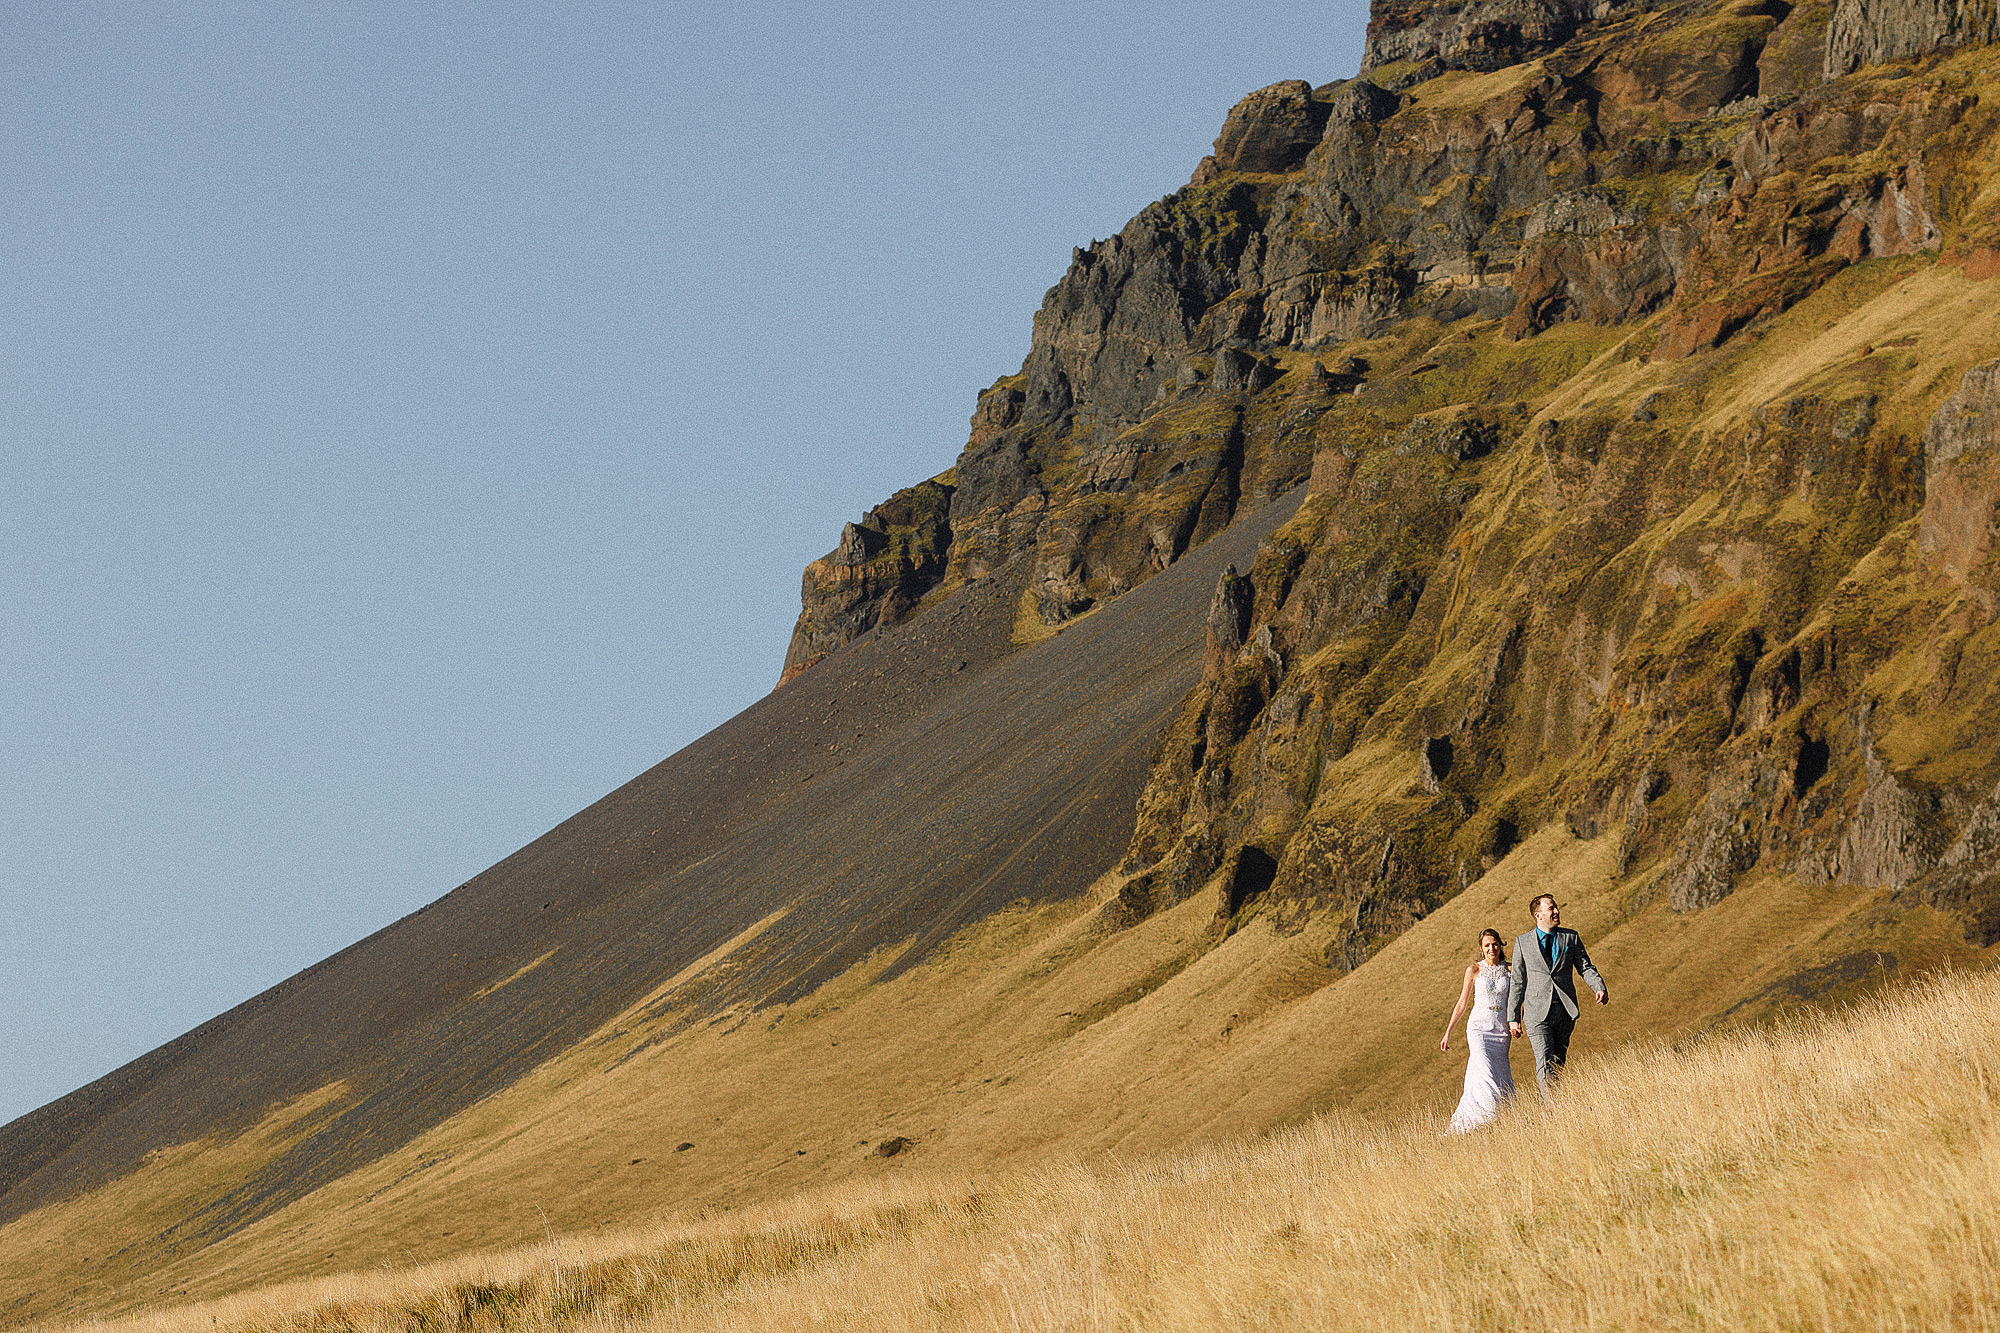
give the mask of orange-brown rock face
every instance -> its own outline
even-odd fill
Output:
[[[1655,354],[1672,360],[1718,344],[1752,320],[1781,313],[1849,262],[1938,250],[1942,233],[1931,208],[1938,195],[1926,181],[1926,160],[1952,161],[1963,122],[1978,109],[1978,100],[1934,82],[1908,88],[1832,87],[1810,104],[1797,104],[1755,117],[1734,142],[1727,167],[1719,167],[1711,190],[1728,189],[1705,218],[1684,262]]]
[[[1788,10],[1781,0],[1734,0],[1698,19],[1641,29],[1627,41],[1612,45],[1584,77],[1600,96],[1600,119],[1649,118],[1676,121],[1696,120],[1759,91],[1760,59],[1768,39]]]
[[[1607,192],[1579,191],[1557,196],[1540,207],[1529,221],[1510,282],[1515,302],[1505,324],[1509,336],[1520,337],[1572,320],[1613,325],[1658,308],[1675,292],[1677,271],[1695,238],[1680,229],[1646,226],[1633,210],[1621,207]]]

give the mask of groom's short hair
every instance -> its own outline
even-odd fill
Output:
[[[1539,905],[1545,901],[1552,906],[1556,903],[1553,895],[1549,893],[1542,893],[1533,898],[1529,905],[1531,917],[1538,916],[1539,912]]]

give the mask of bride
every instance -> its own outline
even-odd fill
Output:
[[[1452,1030],[1470,1003],[1471,1011],[1466,1027],[1469,1056],[1462,1096],[1446,1133],[1466,1133],[1496,1118],[1501,1103],[1515,1094],[1509,1059],[1509,1031],[1505,1017],[1511,979],[1502,939],[1496,931],[1487,928],[1480,936],[1481,958],[1466,967],[1463,989],[1440,1042],[1440,1051],[1448,1051]]]

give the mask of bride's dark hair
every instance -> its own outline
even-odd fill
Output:
[[[1498,965],[1506,966],[1508,962],[1504,938],[1495,929],[1489,928],[1482,931],[1479,938],[1481,943],[1478,961],[1483,961],[1483,943],[1486,938],[1491,937],[1498,947]]]

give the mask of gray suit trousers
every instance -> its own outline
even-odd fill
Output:
[[[1576,1021],[1561,1003],[1552,1003],[1543,1017],[1525,1023],[1525,1029],[1535,1056],[1537,1081],[1543,1096],[1549,1094],[1561,1074]]]

